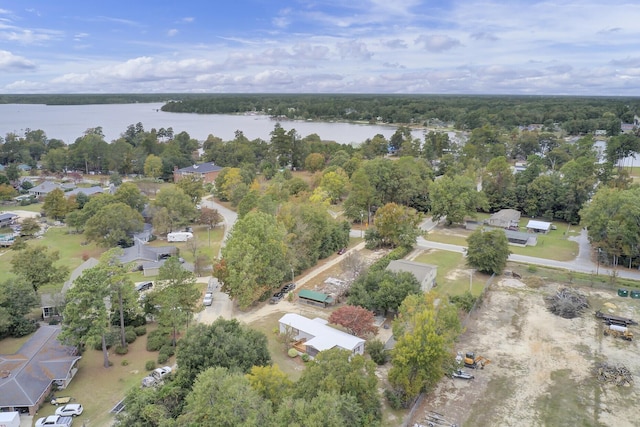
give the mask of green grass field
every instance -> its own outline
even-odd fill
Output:
[[[446,295],[459,295],[471,290],[472,294],[479,295],[482,291],[489,276],[475,271],[471,274],[471,269],[466,265],[464,255],[459,253],[446,251],[431,250],[427,253],[422,254],[415,259],[416,262],[421,262],[438,266],[436,292]]]

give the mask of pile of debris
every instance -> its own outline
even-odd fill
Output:
[[[595,373],[599,381],[614,384],[618,386],[631,386],[633,383],[633,378],[631,373],[627,367],[623,365],[617,366],[611,365],[605,362],[596,364],[595,369]]]
[[[587,297],[575,290],[568,288],[562,288],[553,295],[545,297],[546,302],[549,310],[553,313],[564,318],[569,319],[575,318],[581,315],[584,310],[589,307]]]

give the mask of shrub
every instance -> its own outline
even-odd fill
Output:
[[[137,336],[134,330],[129,330],[125,332],[125,339],[128,344],[132,343],[136,340]]]
[[[166,363],[169,358],[169,356],[165,353],[160,352],[157,359],[158,364],[162,364]]]
[[[155,369],[156,367],[156,362],[153,360],[148,360],[145,364],[145,368],[147,371],[151,371]]]
[[[310,357],[307,353],[304,353],[301,355],[301,359],[304,361],[302,362],[306,362],[310,361]]]
[[[460,295],[449,296],[449,301],[458,307],[458,309],[462,310],[468,313],[472,310],[478,298],[474,296],[467,290],[464,294]]]
[[[154,331],[153,331],[147,335],[147,343],[146,347],[147,351],[158,351],[167,343],[171,344],[171,340],[165,332],[159,329]]]
[[[386,352],[384,348],[384,343],[377,339],[369,341],[366,345],[366,350],[369,355],[374,362],[378,365],[384,365],[387,360],[387,356]]]
[[[128,366],[129,364],[128,360],[127,359],[123,359],[121,362],[121,366]]]
[[[143,325],[141,326],[134,327],[134,331],[137,336],[142,336],[146,334],[147,332],[146,326]]]
[[[296,349],[292,348],[288,350],[288,356],[292,358],[294,358],[298,356],[298,353]]]
[[[14,337],[22,337],[30,334],[36,331],[38,327],[37,323],[31,320],[29,320],[23,317],[19,317],[21,318],[17,318],[11,328],[10,335]]]
[[[58,325],[60,322],[60,320],[56,318],[51,318],[50,320],[49,318],[48,324],[54,326],[54,325]]]
[[[128,353],[128,347],[119,345],[116,345],[114,349],[114,352],[119,355],[123,355]]]
[[[384,389],[384,395],[389,403],[390,407],[395,410],[402,409],[403,407],[403,400],[399,394],[398,393],[388,389]]]

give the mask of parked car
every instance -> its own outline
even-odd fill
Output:
[[[75,403],[67,404],[56,409],[55,414],[61,416],[80,416],[83,412],[83,408],[81,404]]]
[[[293,291],[296,287],[296,284],[292,282],[286,285],[282,288],[282,292],[285,293]]]
[[[36,427],[70,427],[74,420],[70,417],[65,417],[57,415],[52,415],[47,417],[43,417],[37,420],[35,424]]]
[[[137,285],[136,286],[136,290],[139,292],[147,291],[153,287],[153,282],[151,281],[147,281],[149,282],[143,282]]]
[[[275,304],[279,302],[284,296],[284,293],[282,292],[277,292],[271,297],[270,302],[271,304]]]
[[[172,372],[172,368],[168,366],[164,366],[164,367],[154,369],[151,374],[154,378],[158,379],[162,379],[163,378],[167,375]]]
[[[347,248],[345,247],[341,248],[337,253],[339,255],[340,255],[344,254],[347,250]]]
[[[203,299],[203,305],[207,306],[211,306],[212,305],[213,297],[213,293],[209,292],[206,292]]]

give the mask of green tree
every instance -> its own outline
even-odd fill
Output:
[[[323,169],[325,165],[325,158],[323,154],[317,153],[310,153],[306,158],[304,164],[305,169],[309,172],[312,173],[319,171]]]
[[[50,251],[46,246],[27,246],[27,248],[21,250],[14,254],[13,258],[11,259],[12,271],[26,282],[31,284],[36,294],[40,287],[51,284],[59,284],[63,282],[69,273],[68,268],[64,266],[53,266],[60,259],[58,251]]]
[[[44,198],[43,210],[46,216],[50,217],[56,220],[62,220],[73,208],[66,198],[63,190],[57,188],[47,194]]]
[[[186,194],[190,197],[191,201],[195,204],[199,203],[205,193],[202,179],[194,175],[187,175],[179,180],[176,185]]]
[[[125,321],[125,312],[135,311],[138,301],[132,280],[128,274],[127,266],[122,264],[120,260],[122,253],[122,249],[118,248],[114,248],[103,254],[100,260],[100,264],[101,268],[105,269],[108,280],[105,284],[108,288],[111,310],[117,312],[120,331],[120,346],[124,348],[128,345],[126,340]]]
[[[372,311],[381,310],[385,312],[397,310],[404,299],[409,295],[421,293],[420,285],[414,275],[407,272],[395,273],[390,271],[375,269],[370,269],[367,273],[359,276],[352,285],[347,300],[348,304],[360,306]]]
[[[25,317],[33,308],[38,306],[38,301],[37,296],[30,284],[19,278],[13,278],[7,280],[0,284],[0,337],[4,338],[7,336],[19,337],[27,335],[35,331],[37,326],[34,322],[28,321]]]
[[[421,217],[414,209],[405,207],[394,203],[389,203],[376,211],[374,225],[376,233],[375,236],[380,238],[379,246],[388,246],[395,247],[399,246],[412,247],[415,243],[416,239],[420,234],[419,225]],[[366,239],[369,245],[369,237],[374,236],[372,233],[367,233]]]
[[[86,222],[85,231],[88,240],[94,241],[99,245],[105,247],[113,247],[123,242],[130,245],[133,234],[143,230],[144,221],[140,213],[124,203],[116,202],[108,205],[94,215]]]
[[[347,198],[344,203],[344,210],[347,217],[353,221],[358,220],[362,222],[365,220],[369,221],[369,214],[376,197],[375,189],[370,183],[369,178],[365,169],[361,167],[355,171],[351,177],[351,190]]]
[[[402,304],[399,315],[393,323],[393,331],[397,341],[392,353],[392,367],[389,372],[389,381],[393,389],[392,391],[401,401],[406,408],[420,392],[434,386],[443,376],[444,370],[452,358],[454,341],[461,329],[456,307],[438,297],[431,292],[426,294],[409,296]]]
[[[158,193],[155,200],[153,202],[153,206],[157,209],[154,213],[154,227],[155,225],[155,215],[157,210],[166,209],[166,217],[168,229],[170,231],[188,224],[194,221],[198,213],[191,199],[182,189],[175,187],[167,187],[161,189]]]
[[[342,197],[346,192],[349,179],[345,172],[341,169],[337,169],[336,171],[330,171],[323,175],[320,182],[320,186],[329,194],[332,203],[336,203],[340,201]]]
[[[266,366],[272,364],[268,349],[266,336],[262,333],[252,329],[234,319],[230,320],[219,318],[210,325],[197,324],[190,328],[178,344],[176,357],[176,361],[179,367],[176,380],[182,384],[192,384],[199,373],[210,367],[224,367],[230,369],[237,369],[244,373],[249,372],[253,366]]]
[[[490,210],[495,211],[507,208],[513,208],[516,206],[515,191],[515,178],[510,166],[505,157],[501,156],[491,160],[487,166],[483,174],[482,185],[482,189],[487,198]]]
[[[227,239],[226,245],[222,249],[222,257],[226,262],[228,273],[223,285],[223,290],[232,298],[236,299],[240,307],[246,308],[259,299],[262,295],[278,286],[285,278],[289,269],[285,239],[286,233],[284,228],[273,216],[260,212],[252,211],[236,222]]]
[[[103,366],[107,369],[110,365],[106,340],[106,336],[110,329],[109,322],[109,314],[105,304],[105,299],[109,295],[108,288],[104,285],[109,279],[107,270],[99,266],[84,270],[82,275],[74,281],[73,286],[66,292],[66,304],[63,315],[64,320],[59,340],[79,347],[92,346],[100,341],[103,354]]]
[[[355,426],[362,422],[363,416],[363,412],[358,403],[355,396],[348,394],[341,394],[335,391],[327,392],[321,391],[317,395],[310,399],[296,398],[288,398],[279,406],[271,424],[273,427],[286,426],[329,427]],[[368,425],[376,426],[375,422]]]
[[[143,212],[144,208],[147,203],[147,198],[141,193],[139,189],[133,182],[127,182],[120,185],[117,189],[114,195],[113,200],[117,202],[121,202],[127,205],[134,210],[138,212]]]
[[[467,239],[468,245],[466,257],[468,265],[484,273],[491,274],[501,274],[505,267],[510,253],[508,246],[508,241],[504,230],[498,229],[487,231],[480,228],[472,233]]]
[[[431,212],[435,221],[445,218],[448,225],[455,223],[463,223],[465,216],[475,217],[478,208],[488,208],[487,203],[485,198],[476,189],[474,182],[466,176],[457,175],[452,177],[446,175],[433,183],[430,188]]]
[[[252,389],[247,379],[240,372],[230,372],[224,367],[212,367],[199,374],[194,384],[191,392],[187,395],[185,408],[178,420],[179,425],[212,425],[224,427],[249,426],[261,427],[267,425],[271,414],[271,406],[269,402],[260,397],[258,393]]]
[[[362,416],[349,425],[355,425],[366,426],[379,425],[381,418],[381,406],[377,390],[378,384],[374,363],[360,355],[343,350],[336,348],[320,352],[313,361],[306,367],[296,385],[295,396],[306,400],[311,400],[323,392],[337,392],[342,396],[353,395],[362,412]]]
[[[146,158],[144,162],[144,176],[152,178],[157,179],[162,175],[163,167],[163,163],[161,158],[153,154],[149,154]]]

